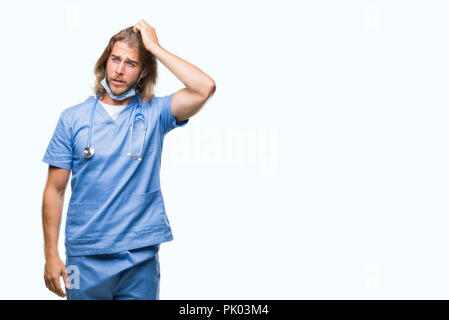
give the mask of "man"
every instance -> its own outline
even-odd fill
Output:
[[[160,188],[159,174],[163,140],[166,133],[177,127],[183,126],[196,114],[215,91],[215,81],[196,67],[169,52],[160,46],[154,28],[141,19],[135,26],[125,29],[114,35],[95,66],[96,83],[94,89],[96,96],[63,111],[43,159],[49,165],[48,178],[43,197],[42,215],[43,219],[45,263],[44,278],[47,288],[61,297],[69,299],[159,299],[159,281],[160,277],[158,256],[159,244],[173,239]],[[186,86],[182,89],[165,97],[155,97],[152,92],[157,76],[157,58]],[[72,193],[68,209],[65,236],[66,259],[65,263],[60,259],[57,245],[65,190],[71,172]],[[61,275],[66,286],[65,293],[60,284]]]

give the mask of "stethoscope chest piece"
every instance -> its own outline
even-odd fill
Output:
[[[84,148],[83,153],[84,158],[88,159],[92,157],[94,153],[94,148],[92,147],[86,146],[88,147]]]

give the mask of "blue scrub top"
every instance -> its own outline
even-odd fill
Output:
[[[177,123],[171,111],[172,94],[161,97],[154,97],[148,102],[142,103],[142,111],[148,123],[148,128],[143,149],[141,162],[134,160],[127,156],[129,148],[130,126],[132,119],[138,108],[136,95],[114,121],[101,104],[97,102],[92,126],[91,145],[96,153],[89,159],[83,158],[83,150],[87,145],[90,112],[96,97],[91,96],[84,102],[65,109],[61,114],[55,130],[42,161],[50,165],[71,170],[71,196],[68,208],[65,232],[65,241],[66,255],[71,256],[113,253],[143,247],[173,240],[170,224],[165,211],[164,202],[160,187],[160,170],[164,135],[173,129],[185,125],[189,119]],[[135,121],[131,154],[137,156],[141,146],[144,126],[142,121]]]

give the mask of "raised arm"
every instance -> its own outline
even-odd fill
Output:
[[[216,91],[215,81],[205,73],[197,67],[186,61],[176,56],[160,46],[156,34],[155,29],[144,20],[140,20],[134,27],[135,32],[140,31],[145,48],[149,51],[177,77],[186,87],[179,90],[173,96],[171,108],[172,108],[172,113],[178,122],[185,120],[197,113],[209,98]]]

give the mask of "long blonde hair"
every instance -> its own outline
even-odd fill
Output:
[[[123,41],[129,46],[137,49],[139,58],[143,65],[143,71],[145,68],[148,72],[146,76],[140,80],[139,84],[136,87],[136,91],[141,97],[143,102],[150,101],[153,95],[154,86],[157,79],[157,61],[155,56],[145,48],[142,39],[140,32],[134,32],[133,27],[129,27],[122,30],[109,39],[109,43],[96,63],[94,68],[94,72],[96,79],[94,88],[93,88],[95,95],[102,94],[106,91],[100,83],[106,74],[106,64],[114,45],[118,41]]]

